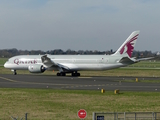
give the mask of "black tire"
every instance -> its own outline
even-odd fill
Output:
[[[57,76],[60,76],[60,73],[57,73]]]
[[[72,76],[75,76],[75,73],[72,73]]]
[[[17,75],[17,72],[15,70],[13,74],[16,75]]]
[[[77,76],[80,76],[80,73],[77,73]]]
[[[74,77],[79,76],[80,76],[80,73],[72,73],[72,76],[76,76]]]
[[[66,76],[66,73],[62,72],[59,74],[62,76]]]

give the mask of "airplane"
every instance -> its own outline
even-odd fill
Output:
[[[57,70],[60,72],[57,72],[57,76],[66,76],[67,73],[71,73],[72,76],[80,76],[80,73],[77,71],[88,70],[107,70],[126,66],[139,62],[139,61],[151,59],[152,58],[146,58],[136,59],[131,57],[137,40],[140,31],[134,31],[119,48],[116,52],[110,55],[47,55],[49,54],[43,55],[22,55],[11,57],[4,65],[4,67],[12,70],[15,76],[17,74],[16,70],[29,70],[29,72],[34,73],[42,73],[47,70]]]

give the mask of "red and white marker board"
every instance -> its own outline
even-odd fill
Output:
[[[80,109],[78,112],[78,117],[81,119],[85,119],[87,115],[87,113],[84,109]]]

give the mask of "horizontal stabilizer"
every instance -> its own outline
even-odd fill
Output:
[[[154,59],[154,57],[147,57],[149,58],[144,58],[136,59],[136,62],[148,60]]]
[[[123,57],[119,62],[125,64],[132,64],[136,62],[127,57]]]
[[[138,59],[132,58],[124,57],[118,62],[125,64],[131,64],[136,63],[142,61],[154,59],[154,57],[142,58]]]

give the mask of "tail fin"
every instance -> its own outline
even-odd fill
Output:
[[[135,31],[131,33],[131,34],[126,40],[120,47],[113,55],[113,56],[116,55],[125,57],[126,56],[130,58],[131,58],[135,45],[140,31]]]

